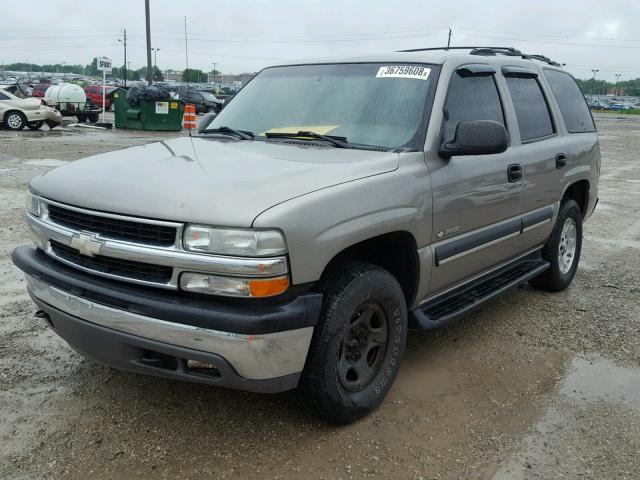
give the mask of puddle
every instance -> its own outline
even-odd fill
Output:
[[[629,426],[629,435],[634,437],[633,428],[640,420],[640,369],[621,367],[606,358],[599,356],[587,358],[578,355],[572,361],[566,375],[546,412],[531,431],[524,438],[517,453],[501,464],[493,476],[493,480],[523,480],[533,478],[592,478],[598,469],[611,472],[611,465],[591,461],[598,453],[593,451],[601,441],[610,435],[611,425],[619,423]],[[607,478],[621,478],[614,475]],[[633,450],[633,443],[628,446]]]
[[[54,159],[35,159],[27,161],[23,163],[27,165],[44,166],[49,166],[54,167],[63,165],[69,163],[69,161]]]
[[[600,358],[593,360],[577,357],[572,362],[569,374],[561,386],[560,394],[565,395],[571,399],[579,402],[584,401],[598,401],[598,400],[623,402],[635,409],[640,410],[640,370],[622,367],[616,365],[608,359]]]

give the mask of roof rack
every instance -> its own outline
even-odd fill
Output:
[[[531,54],[524,54],[519,50],[512,47],[501,47],[479,46],[456,46],[454,47],[434,47],[399,50],[399,52],[411,52],[447,50],[472,50],[468,53],[472,55],[489,56],[494,56],[498,54],[508,56],[515,56],[523,58],[521,59],[538,60],[553,66],[561,66],[559,63],[554,61],[543,55]]]

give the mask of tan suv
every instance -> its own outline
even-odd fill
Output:
[[[50,128],[54,128],[62,123],[62,116],[60,112],[44,104],[42,100],[37,98],[21,98],[0,87],[0,122],[7,128],[11,130],[21,130],[27,127],[32,130],[36,130],[41,128],[46,123]]]

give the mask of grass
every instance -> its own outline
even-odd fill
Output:
[[[617,114],[632,115],[640,115],[640,108],[634,108],[630,109],[622,110],[617,110],[593,109],[592,112],[597,113]]]

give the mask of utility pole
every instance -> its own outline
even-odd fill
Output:
[[[127,69],[127,42],[126,29],[127,28],[123,29],[123,39],[118,39],[118,41],[122,43],[124,48],[124,87],[128,86],[127,85],[127,78],[128,74]]]
[[[447,48],[451,47],[450,46],[452,33],[452,29],[450,28],[449,27],[448,35]]]
[[[593,74],[591,92],[591,99],[593,102],[594,89],[595,85],[595,81],[596,73],[600,71],[597,69],[593,69],[591,70]]]
[[[618,90],[618,85],[619,79],[621,76],[621,74],[615,74],[616,79],[615,90],[615,95],[617,96],[619,95]]]
[[[153,72],[151,58],[151,45],[150,22],[150,11],[149,0],[145,0],[145,7],[146,29],[146,37],[147,59],[147,77],[148,83],[150,86],[153,82]]]
[[[216,77],[216,63],[215,61],[211,63],[213,63],[213,82],[215,85]]]

